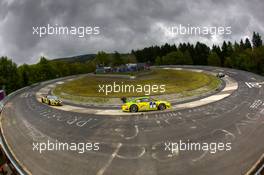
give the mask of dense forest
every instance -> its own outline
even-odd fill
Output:
[[[136,56],[137,60],[140,62],[144,62],[148,61],[153,64],[160,65],[172,64],[193,65],[206,65],[223,67],[227,67],[245,70],[254,72],[260,74],[264,74],[264,48],[260,34],[254,32],[251,41],[248,38],[239,42],[235,42],[233,43],[224,41],[221,46],[213,45],[212,48],[209,47],[205,44],[198,42],[194,45],[189,43],[180,43],[179,46],[166,44],[160,47],[156,46],[145,48],[141,50],[132,51],[132,54]]]
[[[130,54],[121,54],[117,52],[113,53],[98,52],[96,55],[89,55],[79,56],[75,58],[67,59],[63,59],[49,60],[42,56],[37,64],[29,65],[25,64],[18,66],[10,59],[7,57],[0,57],[0,88],[4,89],[8,93],[25,86],[31,85],[31,84],[47,80],[65,76],[93,72],[98,65],[105,66],[116,66],[128,63],[143,62],[147,62],[152,65],[206,65],[223,67],[227,67],[245,70],[260,74],[264,74],[264,48],[260,34],[254,32],[251,40],[248,38],[239,42],[235,42],[233,43],[224,41],[221,46],[217,45],[213,45],[211,48],[204,43],[198,42],[196,44],[186,43],[182,43],[175,45],[165,44],[161,46],[153,46],[138,50],[132,50]]]

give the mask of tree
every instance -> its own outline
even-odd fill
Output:
[[[251,43],[250,42],[248,38],[246,38],[244,47],[246,48],[244,49],[252,49]]]
[[[220,56],[221,61],[221,65],[223,65],[225,61],[225,59],[228,55],[228,47],[226,41],[224,41],[221,47],[221,52],[222,50],[221,54],[221,58]]]
[[[240,42],[240,46],[239,44],[240,48],[240,51],[243,51],[245,49],[245,45],[243,40],[241,38]]]
[[[241,55],[240,53],[236,59],[237,59],[237,68],[244,70],[250,70],[250,66],[251,66],[250,62],[250,58],[247,54],[243,53],[241,53]]]
[[[102,52],[98,52],[95,58],[95,60],[96,64],[104,66],[109,64],[110,60],[109,62],[109,58],[108,54],[104,53],[106,52],[100,51]]]
[[[264,48],[261,37],[259,33],[253,32],[252,43],[247,37],[245,41],[241,39],[240,43],[235,42],[233,43],[224,41],[221,46],[213,45],[212,50],[205,44],[198,42],[194,45],[189,43],[180,43],[177,48],[176,44],[171,45],[167,43],[161,46],[153,46],[134,51],[134,50],[129,54],[120,54],[116,52],[112,54],[108,54],[104,52],[98,52],[95,58],[86,62],[76,61],[71,62],[63,60],[49,60],[42,56],[37,64],[29,65],[24,64],[18,67],[12,60],[6,57],[0,57],[0,87],[1,89],[4,85],[8,94],[9,93],[21,87],[30,85],[30,84],[55,78],[60,77],[77,74],[92,72],[94,71],[97,65],[118,65],[126,63],[146,62],[153,63],[157,65],[170,64],[187,64],[202,65],[223,66],[246,70],[264,75]]]
[[[234,51],[233,48],[233,44],[229,41],[227,45],[227,53],[226,57],[228,57],[232,55]]]
[[[236,52],[240,51],[240,46],[235,40],[234,47],[234,52]]]
[[[30,81],[30,66],[26,64],[21,65],[18,69],[18,72],[20,76],[21,82],[22,87],[27,86],[31,84]]]
[[[258,34],[260,33],[253,32],[252,43],[253,43],[253,47],[256,48],[263,46],[262,45],[262,40],[260,35]]]
[[[221,50],[219,46],[213,45],[212,50],[211,51],[216,53],[220,58],[221,55]]]
[[[208,65],[213,66],[221,66],[221,61],[218,55],[216,54],[218,53],[212,52],[211,52],[208,57]]]
[[[39,63],[35,65],[37,66],[36,67],[35,72],[37,76],[36,79],[37,79],[36,81],[38,82],[47,80],[51,79],[56,78],[57,72],[57,70],[52,67],[52,64],[51,66],[49,59],[48,61],[45,57],[41,57]]]
[[[172,52],[172,50],[169,44],[167,43],[164,44],[166,45],[161,46],[161,52],[162,56],[164,56],[171,52]]]
[[[188,43],[187,45],[187,49],[190,55],[192,60],[192,64],[194,64],[194,63],[195,49],[193,44]]]
[[[113,66],[117,66],[123,64],[123,61],[120,54],[116,51],[115,52],[113,55],[113,62],[112,60]]]
[[[125,57],[123,59],[125,64],[126,63],[136,63],[137,61],[137,60],[135,56],[136,55],[130,54],[128,54],[122,57]]]
[[[163,64],[168,65],[183,65],[187,63],[185,59],[184,54],[180,51],[174,51],[172,52],[167,54],[166,56],[162,57]]]
[[[207,65],[207,60],[210,50],[210,48],[206,45],[202,43],[198,42],[197,41],[195,48],[195,53],[193,57],[193,63],[196,65]]]
[[[184,60],[183,64],[188,65],[192,65],[193,63],[193,61],[190,53],[187,49],[184,53]]]
[[[157,56],[155,60],[155,64],[158,65],[162,65],[163,63],[162,57],[158,56]]]
[[[71,74],[70,66],[69,65],[73,63],[69,63],[64,61],[52,61],[54,62],[50,62],[50,63],[55,70],[56,70],[58,76],[60,77],[72,75]]]
[[[17,69],[17,65],[10,59],[6,57],[1,57],[0,60],[0,88],[5,87],[6,92],[7,94],[10,93],[15,90],[19,88],[20,88],[20,84],[19,77]]]
[[[264,46],[260,46],[262,47],[255,48],[252,53],[252,55],[253,65],[255,66],[254,69],[256,73],[261,74],[263,75],[264,73]]]
[[[225,67],[229,67],[232,68],[232,62],[230,57],[227,57],[225,60],[224,65]]]
[[[184,53],[187,49],[187,44],[185,43],[180,43],[178,49],[182,52]]]

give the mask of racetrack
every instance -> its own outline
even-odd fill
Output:
[[[252,82],[264,83],[264,77],[252,73],[236,70],[211,67],[196,67],[191,68],[206,70],[216,72],[222,71],[237,81],[238,89],[229,96],[219,101],[198,107],[173,111],[167,111],[160,113],[146,113],[135,115],[98,115],[65,111],[42,104],[36,99],[36,94],[44,85],[33,87],[13,97],[6,105],[1,115],[2,133],[11,152],[27,173],[40,175],[49,174],[63,174],[136,175],[203,174],[245,174],[264,152],[264,142],[263,138],[264,128],[264,93],[262,84],[252,84]],[[173,154],[164,150],[164,142],[170,141],[175,142],[180,140],[198,142],[218,142],[231,141],[233,150],[218,152],[214,154],[204,151],[186,151]],[[82,154],[72,151],[48,151],[41,153],[32,150],[32,142],[47,142],[47,140],[65,142],[100,142],[100,150],[87,152]]]

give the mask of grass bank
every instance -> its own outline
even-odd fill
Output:
[[[184,94],[184,96],[191,96],[193,91],[202,88],[201,94],[207,92],[217,88],[220,84],[220,80],[215,77],[215,76],[201,72],[196,72],[184,70],[157,69],[156,69],[153,69],[151,72],[144,74],[133,79],[123,77],[119,77],[113,76],[114,77],[100,76],[87,76],[59,85],[54,89],[53,93],[56,95],[66,99],[77,101],[86,102],[86,101],[90,102],[103,103],[108,101],[108,98],[119,98],[124,96],[128,97],[145,96],[146,94],[145,92],[141,92],[137,93],[133,92],[113,93],[106,94],[99,91],[99,85],[106,84],[113,84],[114,82],[117,84],[127,84],[136,86],[139,85],[151,85],[151,86],[155,85],[159,86],[161,85],[165,85],[165,93],[156,92],[149,95],[179,94]]]

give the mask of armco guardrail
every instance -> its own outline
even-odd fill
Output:
[[[5,139],[1,131],[0,136],[0,143],[2,147],[2,148],[5,153],[7,157],[15,168],[17,172],[21,175],[26,175],[28,174],[22,167],[12,154],[9,149]],[[20,89],[10,94],[3,99],[2,102],[4,105],[14,97],[19,94],[22,93],[27,90],[31,88],[35,87],[39,85],[44,85],[49,84],[53,82],[61,81],[65,79],[73,78],[80,75],[74,75],[72,76],[64,77],[51,80],[45,81],[46,82],[36,83],[34,84]],[[2,117],[0,114],[0,118],[2,121]],[[4,107],[3,110],[4,112]],[[2,132],[2,127],[1,130]],[[1,124],[1,120],[0,122]]]
[[[263,164],[258,170],[255,174],[256,175],[263,175],[264,171],[264,162]]]
[[[17,160],[14,157],[9,150],[9,149],[5,140],[2,134],[2,132],[1,133],[0,135],[1,139],[1,144],[2,148],[6,155],[9,160],[15,168],[18,173],[22,175],[26,175],[27,174],[19,164]],[[10,100],[8,99],[10,99],[16,95],[23,92],[29,88],[30,87],[27,87],[20,89],[16,91],[5,97],[6,98],[2,100],[4,101],[2,101],[4,105]],[[2,121],[2,117],[1,115],[1,119]],[[2,129],[0,130],[2,131]],[[4,108],[3,109],[4,111]]]
[[[251,168],[246,174],[247,175],[263,175],[264,171],[264,154],[262,154],[262,155],[259,159]]]

